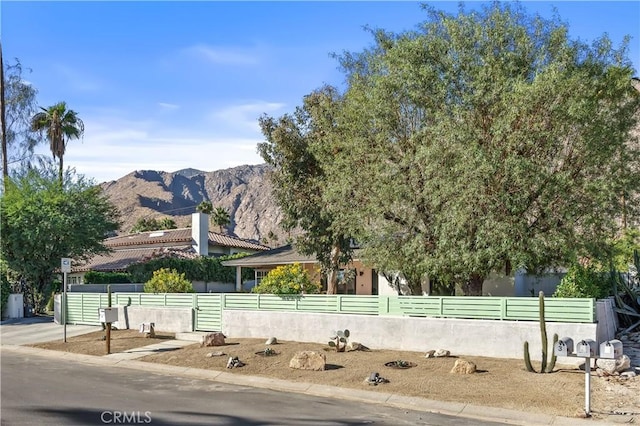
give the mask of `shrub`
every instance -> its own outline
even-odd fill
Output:
[[[145,283],[144,290],[147,293],[190,293],[194,292],[192,283],[185,278],[184,273],[180,274],[175,270],[170,270],[166,268],[162,268],[153,272],[153,277]]]
[[[561,281],[552,297],[579,298],[594,298],[598,299],[606,297],[611,293],[611,281],[610,274],[598,271],[592,266],[584,267],[576,263],[568,272]]]
[[[259,285],[253,288],[252,292],[256,293],[277,294],[281,295],[294,294],[316,294],[321,292],[321,284],[312,282],[307,273],[299,263],[292,264],[280,266],[269,272],[265,278],[261,281]]]
[[[0,294],[1,298],[0,303],[0,316],[3,317],[6,311],[6,305],[8,301],[11,290],[11,286],[5,274],[0,274]]]
[[[130,275],[129,273],[115,272],[108,272],[88,271],[84,276],[84,284],[108,284],[127,283],[131,283]]]

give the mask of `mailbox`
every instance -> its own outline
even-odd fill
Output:
[[[623,346],[621,341],[616,339],[617,340],[612,340],[601,343],[599,357],[602,358],[616,359],[621,357],[623,354]]]
[[[587,339],[579,341],[576,346],[576,356],[581,357],[596,357],[597,345],[595,341],[591,339]]]
[[[574,350],[574,344],[573,339],[568,337],[564,337],[557,342],[554,347],[554,354],[557,356],[563,356],[567,357],[572,355]]]
[[[114,307],[107,307],[105,308],[99,308],[99,322],[104,323],[110,323],[117,322],[118,320],[118,308]]]

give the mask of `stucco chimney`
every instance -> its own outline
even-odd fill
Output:
[[[208,256],[208,236],[209,216],[204,213],[197,212],[192,214],[192,238],[194,242],[193,247],[196,253],[202,256]]]

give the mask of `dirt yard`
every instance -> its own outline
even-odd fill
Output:
[[[425,358],[425,353],[384,350],[358,351],[337,353],[327,345],[284,341],[270,347],[276,351],[276,355],[266,356],[255,354],[266,350],[265,339],[241,339],[227,338],[225,346],[201,347],[198,343],[183,348],[143,357],[142,361],[230,372],[234,374],[259,376],[421,397],[435,400],[459,402],[570,417],[582,415],[584,408],[584,372],[576,367],[558,365],[552,374],[536,374],[527,372],[522,360],[475,357],[460,357],[476,364],[478,372],[469,376],[450,373],[457,357]],[[614,377],[604,378],[591,374],[591,409],[594,418],[607,418],[616,422],[631,423],[640,422],[640,377],[624,380]],[[69,338],[66,344],[59,341],[31,345],[42,348],[101,356],[105,354],[104,332],[96,332],[81,336]],[[148,345],[174,337],[168,333],[158,333],[155,339],[142,337],[137,330],[112,330],[111,353]],[[327,367],[325,371],[309,371],[290,369],[289,362],[295,353],[304,350],[318,351],[326,355]],[[374,371],[390,382],[374,386],[363,382]],[[415,367],[404,369],[386,368],[385,363],[399,360],[415,363]],[[228,357],[238,357],[245,365],[238,368],[226,369]],[[216,352],[223,352],[222,356],[206,356]]]

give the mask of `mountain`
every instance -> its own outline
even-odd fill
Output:
[[[210,201],[214,207],[223,207],[230,213],[231,223],[227,228],[228,233],[244,238],[258,240],[272,246],[284,245],[287,236],[278,225],[281,218],[281,212],[271,196],[271,184],[267,176],[269,165],[260,165],[246,165],[233,168],[209,172],[192,169],[185,169],[171,173],[160,171],[147,170],[135,171],[117,180],[100,184],[105,193],[114,205],[120,210],[122,223],[120,233],[128,233],[138,219],[145,217],[160,219],[168,217],[174,220],[179,227],[190,226],[191,216],[197,205],[203,201]],[[217,231],[216,225],[210,225],[210,230]]]

